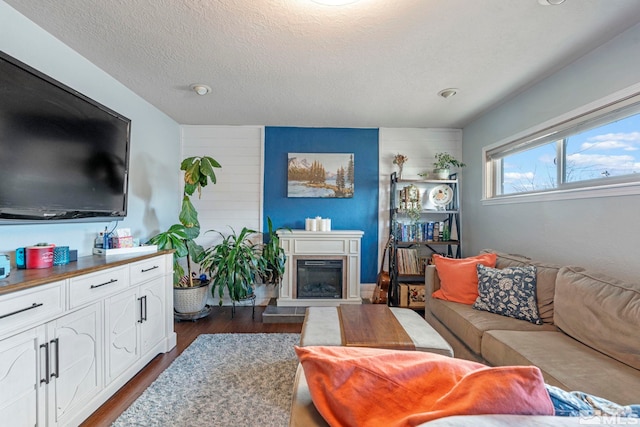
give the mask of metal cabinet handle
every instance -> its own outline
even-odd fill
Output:
[[[144,314],[142,318],[142,321],[146,321],[147,319],[147,297],[146,295],[142,297],[144,301]]]
[[[1,319],[14,315],[42,306],[43,306],[43,303],[34,303],[30,306],[22,309],[17,310],[13,312],[2,315],[0,315],[0,319]]]
[[[50,372],[49,347],[49,343],[45,343],[40,345],[40,349],[44,348],[45,350],[45,377],[40,380],[40,384],[41,383],[49,384]]]
[[[141,269],[141,273],[143,273],[159,268],[159,266],[155,266],[145,269]]]
[[[117,279],[112,279],[107,282],[102,283],[97,285],[91,285],[90,288],[93,289],[97,288],[114,283],[118,281]]]
[[[54,343],[56,348],[55,351],[55,372],[51,372],[50,377],[51,378],[59,378],[59,340],[60,339],[56,338],[50,341],[51,347],[51,349],[53,349],[53,345]]]
[[[138,300],[140,304],[140,316],[138,322],[139,323],[143,323],[143,297],[139,297]]]

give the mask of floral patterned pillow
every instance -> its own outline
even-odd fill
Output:
[[[536,266],[512,267],[497,269],[478,264],[477,268],[478,278],[478,296],[474,304],[473,308],[527,321],[536,324],[542,324],[539,314],[536,297]]]

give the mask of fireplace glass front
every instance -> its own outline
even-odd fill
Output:
[[[303,299],[326,298],[334,298],[338,299],[342,298],[343,278],[343,260],[326,260],[304,259],[302,260],[297,260],[297,289],[297,299]]]

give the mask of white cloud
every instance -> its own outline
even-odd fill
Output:
[[[640,149],[640,132],[629,132],[625,133],[610,133],[598,135],[591,137],[585,142],[580,145],[580,150],[583,151],[595,148],[597,149],[604,150],[621,149],[625,151],[634,151]]]
[[[640,132],[630,132],[626,133],[611,133],[599,135],[589,138],[590,141],[599,141],[616,140],[631,141],[640,142]]]
[[[517,172],[505,172],[504,175],[504,181],[507,182],[511,182],[515,181],[524,180],[530,181],[534,178],[535,174],[534,172],[523,172],[525,173]]]
[[[577,153],[567,156],[568,166],[573,168],[580,169],[588,168],[592,170],[600,169],[604,171],[623,173],[630,173],[640,171],[640,163],[634,156],[628,155],[613,155]]]

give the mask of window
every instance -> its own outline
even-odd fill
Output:
[[[580,113],[539,130],[534,131],[484,150],[486,171],[486,183],[485,194],[487,200],[517,196],[521,200],[529,195],[543,196],[552,193],[578,191],[585,197],[585,190],[614,185],[640,185],[640,93],[636,93],[621,100]]]

